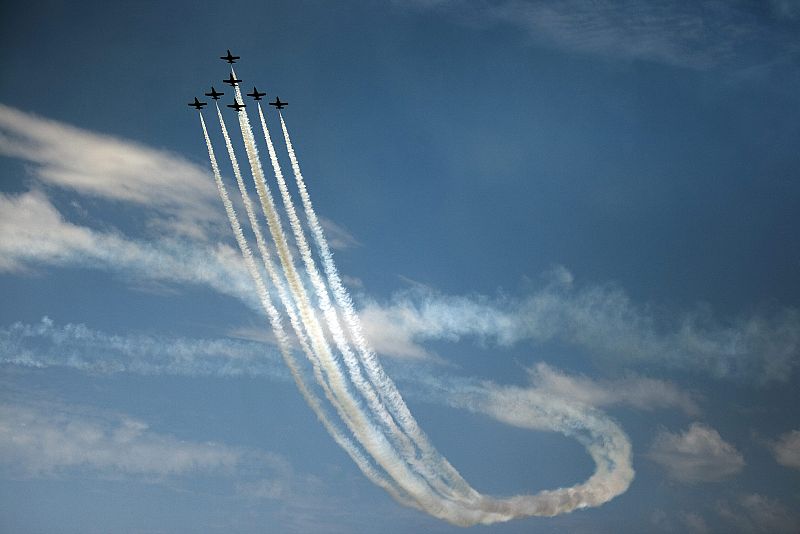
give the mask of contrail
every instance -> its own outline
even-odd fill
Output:
[[[306,385],[299,367],[291,351],[289,340],[282,325],[280,315],[273,305],[244,234],[221,176],[213,148],[202,113],[199,113],[200,119],[212,169],[219,194],[247,269],[253,279],[260,300],[268,316],[269,321],[278,343],[280,352],[302,395],[323,425],[339,446],[343,448],[367,477],[399,501],[414,506],[414,504],[404,491],[376,470],[353,442],[343,434],[339,428],[328,418],[318,398]],[[218,116],[222,116],[217,106]]]
[[[341,368],[332,353],[301,280],[298,274],[270,193],[265,182],[252,131],[246,112],[238,112],[242,134],[258,195],[286,277],[305,326],[309,334],[314,352],[326,374],[327,381],[336,399],[334,406],[344,421],[362,445],[382,468],[410,494],[420,496],[433,497],[432,491],[427,482],[409,469],[408,463],[402,459],[388,441],[387,435],[375,429],[369,420],[375,415],[363,409],[359,400],[353,395]],[[235,86],[236,97],[241,102],[241,91]]]

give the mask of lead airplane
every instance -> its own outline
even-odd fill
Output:
[[[281,102],[279,98],[276,95],[276,101],[268,104],[275,107],[279,110],[288,105],[288,102]]]
[[[239,112],[244,108],[247,106],[244,103],[240,104],[234,99],[234,100],[233,104],[226,105],[228,106],[226,107],[232,108]]]
[[[213,86],[211,86],[211,92],[207,93],[205,93],[205,96],[208,96],[215,100],[219,100],[220,95],[221,96],[225,94],[222,92],[217,92]]]
[[[203,107],[207,105],[207,103],[205,102],[200,102],[197,97],[194,97],[194,102],[187,104],[191,107],[195,107],[197,110],[201,110]]]
[[[228,79],[221,80],[224,82],[234,87],[238,84],[242,82],[242,80],[240,79],[235,79],[233,75],[233,73],[231,73]]]
[[[225,56],[221,56],[220,59],[224,60],[231,64],[236,62],[236,60],[240,59],[240,56],[233,56],[230,51],[231,50],[227,50],[227,55]]]
[[[248,93],[247,96],[251,96],[252,97],[256,100],[261,100],[261,97],[265,96],[267,94],[264,92],[258,92],[255,86],[252,93]]]

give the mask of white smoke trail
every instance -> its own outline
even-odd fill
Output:
[[[399,422],[405,434],[409,436],[420,451],[425,462],[435,464],[437,476],[442,477],[451,493],[455,492],[459,498],[473,500],[478,496],[456,470],[432,445],[410,412],[394,382],[386,375],[375,354],[364,338],[359,318],[355,312],[351,297],[343,285],[321,225],[314,209],[282,114],[279,112],[283,134],[296,182],[301,198],[309,227],[318,249],[326,275],[337,305],[343,316],[352,340],[355,344],[370,380],[378,389],[382,398],[392,414]],[[279,184],[283,184],[281,189],[291,218],[297,219],[293,206],[275,157],[265,120],[259,106],[262,124]],[[295,224],[305,245],[299,221]],[[318,279],[319,275],[314,266],[314,273]],[[323,294],[327,300],[327,291]]]
[[[295,360],[291,350],[290,342],[283,328],[280,315],[273,305],[244,234],[221,176],[213,148],[202,113],[199,113],[211,165],[218,191],[238,245],[240,249],[248,271],[253,279],[260,300],[268,316],[269,321],[279,345],[280,352],[302,395],[317,417],[339,446],[346,451],[365,475],[377,485],[383,488],[397,500],[411,506],[416,506],[403,490],[376,470],[353,442],[328,418],[318,398],[305,383],[299,366]],[[217,113],[221,120],[221,115],[217,106]],[[232,164],[238,168],[233,158]],[[224,130],[224,122],[221,122]]]
[[[329,328],[343,355],[352,384],[348,382],[339,362],[335,359],[295,265],[270,192],[265,182],[247,113],[239,113],[239,121],[257,192],[293,299],[313,349],[309,359],[323,369],[314,375],[342,420],[382,472],[378,473],[352,441],[353,449],[348,451],[363,471],[402,503],[420,508],[435,516],[459,525],[487,524],[529,515],[554,515],[604,503],[626,490],[633,477],[630,458],[630,443],[622,430],[603,414],[584,405],[529,392],[520,392],[511,388],[458,388],[450,393],[452,405],[488,414],[507,423],[530,428],[554,430],[574,438],[584,445],[596,464],[595,473],[584,483],[571,487],[502,499],[482,495],[471,487],[430,444],[364,339],[351,301],[342,284],[309,197],[282,117],[283,131],[308,220],[319,249],[328,281],[361,360],[354,360],[343,334],[336,310],[326,316],[327,309],[332,308],[325,284],[318,273],[281,175],[279,185],[296,240]],[[243,197],[247,196],[229,138],[220,114],[220,120]],[[420,458],[407,445],[409,438],[419,448]],[[362,362],[369,377],[369,382],[360,374]],[[352,393],[360,394],[367,402],[366,407]],[[237,97],[241,101],[241,92],[236,88]]]
[[[316,294],[327,325],[344,360],[350,377],[355,387],[365,398],[370,410],[387,430],[388,436],[401,450],[401,454],[411,461],[413,467],[435,485],[435,489],[444,495],[450,495],[452,486],[437,480],[438,473],[430,470],[428,464],[417,460],[414,444],[397,424],[373,386],[363,375],[359,361],[353,353],[346,338],[335,309],[331,302],[326,285],[319,273],[282,173],[261,106],[258,103],[258,112],[270,159],[282,199],[297,246]]]
[[[329,398],[342,419],[361,444],[378,464],[409,494],[431,496],[432,491],[426,482],[413,473],[387,440],[386,434],[375,430],[370,421],[371,415],[352,394],[348,383],[332,353],[301,280],[298,274],[270,193],[265,182],[253,135],[246,112],[238,112],[242,134],[258,195],[290,289],[312,344],[314,355],[324,371],[326,380],[319,384],[324,388],[328,387],[334,396]],[[221,124],[231,158],[235,162],[235,155],[220,114]],[[240,89],[235,88],[237,102],[242,100]],[[239,181],[241,174],[234,163],[234,173]]]
[[[488,523],[507,520],[522,515],[553,515],[588,506],[597,506],[625,491],[632,480],[633,471],[630,465],[630,445],[624,433],[618,426],[600,413],[589,413],[585,408],[563,403],[553,403],[546,397],[539,397],[533,408],[544,414],[538,425],[575,437],[585,446],[597,465],[596,473],[583,484],[528,496],[519,496],[508,499],[495,499],[481,495],[467,484],[452,466],[432,447],[409,411],[392,380],[386,376],[375,355],[366,342],[350,297],[342,283],[303,179],[284,119],[281,114],[281,123],[290,159],[310,229],[317,245],[330,286],[350,332],[372,381],[377,385],[395,415],[425,455],[425,459],[434,463],[444,478],[454,485],[453,492],[461,506],[448,520],[458,524]],[[498,395],[490,402],[469,402],[473,408],[480,411],[496,411],[496,417],[513,417],[497,409]],[[531,426],[528,422],[512,420],[512,424]]]

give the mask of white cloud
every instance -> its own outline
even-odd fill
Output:
[[[780,464],[791,468],[800,469],[800,431],[794,430],[781,435],[777,441],[771,444],[771,448],[777,462]]]
[[[756,315],[721,323],[704,307],[682,315],[675,321],[659,321],[643,307],[636,305],[619,287],[598,285],[576,289],[568,272],[561,268],[554,282],[522,299],[448,296],[420,287],[398,293],[385,305],[367,299],[361,313],[365,332],[379,353],[400,357],[422,358],[431,355],[421,344],[428,340],[458,341],[466,337],[508,346],[527,340],[541,342],[556,340],[584,349],[591,355],[620,364],[636,364],[696,370],[721,378],[762,383],[788,380],[800,364],[800,312],[786,308],[769,315]]]
[[[147,242],[128,239],[119,233],[94,230],[67,222],[47,198],[40,191],[30,191],[18,195],[0,194],[0,271],[20,272],[39,265],[80,266],[104,269],[140,280],[199,284],[208,286],[221,293],[235,296],[255,309],[259,309],[251,288],[252,284],[238,252],[228,245],[191,243],[169,239],[156,240]]]
[[[655,409],[677,408],[689,415],[698,415],[700,410],[694,398],[674,385],[665,381],[632,375],[621,379],[613,380],[594,380],[585,376],[571,376],[555,369],[544,363],[540,363],[530,370],[532,384],[536,390],[548,395],[569,399],[599,408],[616,405],[624,405],[640,410],[651,411]]]
[[[797,533],[800,528],[800,522],[795,514],[791,513],[783,504],[768,497],[758,494],[747,494],[741,496],[733,502],[723,500],[717,503],[717,511],[721,518],[728,522],[730,531],[748,533],[781,534]]]
[[[663,430],[657,435],[647,455],[666,470],[669,477],[677,481],[688,483],[719,481],[739,473],[746,464],[742,456],[731,444],[724,441],[717,431],[701,423],[694,422],[684,433],[673,433]]]
[[[341,250],[361,246],[361,243],[346,229],[342,225],[338,224],[331,220],[324,217],[320,217],[319,220],[328,240],[330,247],[334,249]]]
[[[773,26],[766,13],[759,13],[737,3],[713,1],[689,2],[670,0],[656,2],[597,0],[590,2],[575,0],[556,0],[536,1],[514,0],[467,2],[460,0],[410,0],[398,3],[446,13],[473,26],[486,26],[500,23],[520,29],[535,43],[580,53],[627,60],[643,60],[696,69],[707,69],[723,65],[738,68],[756,63],[766,63],[783,54],[795,44],[792,32]],[[774,18],[787,20],[795,17],[799,11],[789,0],[773,0],[771,12]]]
[[[202,239],[207,233],[218,235],[223,220],[213,180],[208,170],[167,151],[150,148],[134,142],[91,132],[51,120],[44,119],[0,104],[0,154],[21,159],[31,163],[34,177],[46,184],[75,191],[80,194],[116,201],[138,204],[145,215],[151,215],[148,210],[155,210],[159,214],[150,221],[158,228]],[[198,143],[202,139],[198,129]]]
[[[257,342],[228,339],[193,339],[136,334],[114,335],[91,329],[82,324],[56,325],[46,316],[40,323],[31,325],[19,323],[0,328],[0,363],[31,367],[68,367],[91,373],[114,373],[123,372],[147,375],[218,376],[264,376],[282,379],[289,378],[280,355],[274,348]]]
[[[10,470],[29,476],[47,476],[75,468],[86,468],[110,475],[144,475],[161,476],[233,469],[241,459],[241,453],[223,445],[185,441],[172,436],[151,431],[142,421],[122,416],[112,417],[89,413],[72,407],[59,404],[29,405],[2,403],[0,407],[0,461]]]

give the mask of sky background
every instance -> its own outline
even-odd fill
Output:
[[[463,531],[396,502],[364,477],[307,408],[282,362],[241,262],[213,182],[197,115],[185,105],[226,78],[225,49],[243,57],[235,70],[244,84],[291,103],[284,112],[308,185],[372,343],[432,442],[477,489],[500,496],[578,484],[590,476],[595,466],[578,442],[556,433],[521,429],[464,408],[447,396],[461,385],[481,383],[492,392],[511,387],[592,405],[617,421],[631,440],[636,477],[628,490],[605,505],[553,518],[528,518],[470,530],[478,532],[800,532],[800,238],[800,5],[796,2],[580,2],[549,0],[338,2],[272,1],[200,7],[190,2],[6,2],[0,12],[0,522],[4,532],[375,532]],[[219,155],[223,150],[217,124],[205,113]]]

